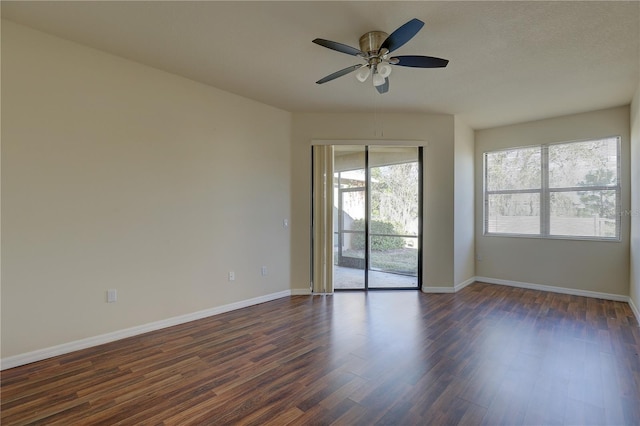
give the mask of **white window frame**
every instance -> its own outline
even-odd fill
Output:
[[[536,145],[512,147],[483,152],[483,236],[491,236],[530,238],[559,239],[601,241],[621,241],[621,136],[610,136],[606,137],[564,142],[558,142]],[[616,169],[617,177],[615,185],[586,186],[574,187],[549,188],[549,147],[555,145],[564,145],[572,143],[580,143],[597,141],[606,139],[616,139]],[[616,222],[616,235],[612,237],[565,235],[550,234],[551,211],[550,206],[551,193],[586,191],[616,190],[616,210],[615,214]],[[528,189],[488,190],[487,185],[488,179],[487,156],[493,153],[532,148],[540,148],[541,166],[540,164],[541,178],[540,188]],[[502,194],[540,194],[540,234],[489,232],[489,195],[499,195]]]

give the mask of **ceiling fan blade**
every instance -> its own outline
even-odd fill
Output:
[[[386,39],[381,46],[379,50],[386,49],[391,53],[406,43],[417,34],[424,24],[425,23],[418,19],[414,18],[397,29],[390,35]]]
[[[387,78],[385,78],[385,83],[379,86],[375,86],[378,92],[381,94],[387,93],[389,89],[389,79]]]
[[[318,84],[322,84],[340,77],[350,73],[364,66],[364,64],[357,64],[359,65],[354,65],[343,69],[333,73],[315,82]]]
[[[446,67],[449,61],[445,59],[426,56],[409,55],[405,56],[401,56],[395,57],[390,59],[390,63],[394,65],[401,66],[409,67],[426,68],[437,68]],[[399,62],[395,62],[396,59]]]
[[[316,38],[312,42],[321,46],[340,52],[355,56],[364,56],[365,54],[360,50],[350,46],[340,43],[324,39]]]

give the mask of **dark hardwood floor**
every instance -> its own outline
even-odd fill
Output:
[[[640,329],[627,303],[476,283],[455,294],[424,294],[417,292],[340,293],[330,296],[285,298],[4,371],[1,375],[1,420],[3,425],[24,424],[148,424],[363,425],[386,424],[396,425],[501,424],[640,425]]]

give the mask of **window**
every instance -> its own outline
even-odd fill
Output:
[[[577,142],[551,144],[489,152],[484,154],[484,176],[485,180],[484,195],[484,235],[500,235],[620,240],[620,137],[602,139]]]

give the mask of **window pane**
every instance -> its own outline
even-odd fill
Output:
[[[616,237],[616,190],[610,190],[599,191],[551,192],[550,203],[550,231],[551,235],[595,237]]]
[[[417,242],[413,241],[406,241],[410,238],[399,237],[377,236],[371,236],[371,250],[370,265],[372,269],[388,272],[416,276],[418,268],[418,257]]]
[[[541,187],[541,147],[534,147],[532,148],[523,148],[487,153],[486,156],[486,166],[487,190],[491,191],[496,190],[537,189]]]
[[[365,169],[357,169],[359,170],[354,170],[339,172],[334,173],[334,182],[339,185],[339,187],[344,189],[349,188],[364,188],[366,179],[365,178]]]
[[[487,225],[487,233],[493,233],[528,234],[540,234],[540,193],[528,194],[492,194],[488,195]]]
[[[365,201],[366,194],[364,190],[352,191],[343,191],[341,195],[341,209],[338,209],[342,216],[337,219],[342,221],[341,226],[341,230],[352,231],[364,231]]]
[[[584,186],[617,185],[617,156],[618,138],[607,139],[573,143],[550,145],[548,149],[549,153],[549,188],[566,188]]]
[[[418,147],[369,147],[369,162],[371,179],[370,198],[370,232],[377,233],[376,228],[385,229],[382,233],[393,234],[418,235],[419,213],[419,170]]]
[[[367,194],[366,190],[365,155],[366,146],[334,146],[334,206],[333,210],[334,250],[333,284],[335,289],[363,289],[365,285],[365,234],[364,230],[365,206]]]

